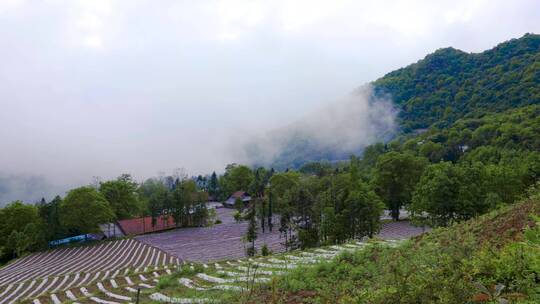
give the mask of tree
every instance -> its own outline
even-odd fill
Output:
[[[6,241],[8,236],[14,231],[22,232],[24,228],[27,224],[33,223],[39,226],[43,224],[42,223],[38,213],[38,209],[34,206],[25,204],[20,201],[16,201],[9,204],[5,207],[0,210],[0,246],[4,245]]]
[[[375,166],[380,155],[384,154],[387,150],[386,146],[382,143],[377,143],[368,146],[364,149],[361,160],[359,160],[359,169],[363,175],[368,175],[369,171]]]
[[[170,206],[170,200],[172,199],[168,189],[166,185],[159,180],[151,178],[144,181],[140,186],[138,190],[140,200],[142,201],[142,216],[150,215],[152,219],[152,226],[154,226],[158,217],[162,215],[167,206]]]
[[[217,196],[218,194],[218,181],[217,176],[215,171],[214,171],[211,176],[208,185],[208,190],[209,194],[213,196]]]
[[[253,173],[249,167],[241,165],[233,164],[227,166],[226,171],[221,182],[222,189],[224,190],[226,196],[230,196],[233,192],[238,191],[248,191],[253,179]]]
[[[245,237],[246,242],[249,244],[247,250],[246,248],[246,252],[247,256],[253,256],[256,254],[255,241],[257,238],[257,229],[256,216],[256,212],[254,204],[251,204],[247,213],[246,217],[248,221],[248,228]]]
[[[320,162],[309,162],[300,167],[299,172],[306,174],[314,175],[320,177],[322,177],[331,173],[332,172],[332,168],[331,164],[327,161],[322,161]]]
[[[433,164],[428,167],[422,176],[413,197],[412,203],[409,208],[414,219],[422,218],[427,213],[430,225],[442,226],[446,225],[452,221],[457,211],[457,202],[459,190],[459,182],[457,173],[452,164],[448,162]]]
[[[295,248],[296,241],[293,233],[294,229],[293,222],[294,212],[292,204],[294,199],[292,197],[291,191],[294,191],[291,189],[286,191],[280,199],[280,225],[279,229],[280,233],[285,239],[283,244],[287,250]]]
[[[18,257],[22,256],[25,251],[29,248],[31,244],[28,235],[23,232],[16,231],[12,231],[12,233],[8,236],[5,248],[9,251],[13,252],[14,256],[14,257]]]
[[[359,183],[355,188],[348,196],[346,201],[347,209],[351,212],[348,212],[350,217],[349,226],[350,224],[350,238],[360,238],[365,236],[372,237],[380,230],[381,225],[380,218],[384,210],[384,205],[378,196],[371,190],[369,190],[367,185],[363,183]]]
[[[267,220],[270,233],[273,229],[273,220],[272,222],[273,216],[273,198],[271,189],[271,187],[269,192],[268,190],[268,203]]]
[[[519,166],[511,166],[490,164],[485,166],[486,174],[486,182],[488,187],[488,191],[495,193],[500,197],[503,202],[508,203],[512,203],[525,190],[526,186],[523,182],[524,179]]]
[[[190,226],[194,225],[199,227],[206,218],[207,213],[201,209],[201,203],[206,210],[204,198],[200,195],[198,195],[196,183],[193,180],[187,179],[177,180],[172,194],[168,211],[173,215],[176,225]]]
[[[375,169],[375,174],[373,182],[377,193],[385,203],[387,207],[391,212],[393,220],[399,220],[399,212],[402,207],[410,203],[413,191],[424,169],[428,162],[424,157],[417,157],[411,154],[395,152],[389,152],[379,157]]]
[[[189,221],[188,216],[191,203],[191,195],[186,188],[186,184],[185,181],[177,181],[173,190],[171,197],[170,213],[172,213],[173,218],[175,222],[176,227],[183,225],[187,226]]]
[[[444,146],[439,143],[435,143],[431,141],[427,141],[420,145],[419,154],[427,158],[432,162],[437,162],[443,159],[444,155]]]
[[[291,191],[289,199],[294,200],[289,203],[296,208],[294,208],[295,215],[293,222],[298,233],[298,238],[299,244],[302,249],[317,246],[318,244],[318,233],[317,228],[314,224],[315,218],[314,220],[315,215],[313,211],[314,200],[313,196],[306,186],[307,185],[303,185],[295,189],[297,191]]]
[[[140,205],[137,190],[137,183],[133,181],[132,177],[128,174],[123,174],[115,180],[100,183],[99,191],[110,204],[115,214],[117,219],[124,219],[136,217],[140,214]]]
[[[435,226],[446,226],[455,221],[459,221],[466,220],[483,213],[487,212],[491,206],[493,198],[486,190],[484,174],[483,170],[481,166],[462,166],[454,165],[449,162],[442,162],[427,167],[419,182],[416,190],[414,193],[412,202],[409,208],[415,221],[426,222],[430,225]]]
[[[15,256],[20,257],[25,253],[33,249],[35,250],[38,249],[38,245],[43,243],[42,235],[41,230],[44,228],[40,228],[34,223],[30,223],[25,225],[23,231],[18,231],[14,230],[7,239],[6,246],[5,246],[7,250],[13,252]]]
[[[35,250],[44,247],[45,239],[43,222],[39,216],[37,207],[31,205],[27,205],[19,201],[15,201],[0,210],[0,247],[6,248],[4,254],[20,256],[25,252],[29,250]]]
[[[59,217],[59,207],[62,200],[60,196],[57,195],[52,201],[48,202],[42,200],[37,206],[39,215],[43,222],[46,226],[45,235],[47,240],[52,240],[59,239],[65,237],[68,233],[65,228],[61,225]]]
[[[99,225],[102,224],[107,223],[114,219],[114,212],[110,205],[102,194],[92,187],[85,186],[77,188],[70,191],[60,205],[60,222],[73,233],[91,233],[99,231]]]
[[[268,183],[268,172],[262,167],[260,167],[255,170],[254,176],[249,187],[249,190],[253,198],[252,202],[257,205],[257,215],[260,220],[262,232],[264,233],[265,231],[266,212],[265,199],[264,200],[266,186]]]

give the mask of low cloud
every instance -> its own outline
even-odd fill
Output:
[[[290,166],[296,164],[298,157],[304,158],[300,161],[318,160],[325,157],[329,160],[341,159],[353,154],[361,153],[362,149],[372,143],[389,139],[395,132],[397,127],[396,122],[397,111],[389,97],[375,97],[371,85],[365,85],[354,92],[307,115],[298,121],[278,129],[262,134],[255,135],[247,140],[242,147],[239,158],[250,164],[265,165]]]
[[[56,0],[52,1],[0,0],[0,30],[2,34],[0,53],[0,172],[1,204],[17,199],[30,202],[63,194],[71,188],[91,183],[95,175],[105,180],[130,172],[137,181],[183,166],[188,174],[220,173],[231,162],[268,163],[296,155],[308,160],[314,158],[346,158],[351,152],[360,152],[363,146],[391,134],[394,128],[395,111],[387,100],[375,100],[366,93],[353,94],[325,107],[324,103],[358,86],[417,60],[440,47],[451,46],[470,52],[490,48],[502,41],[521,36],[526,32],[540,32],[540,3],[536,0],[358,1],[265,1],[261,0],[197,1]]]
[[[19,200],[31,203],[37,202],[41,197],[45,197],[49,199],[57,193],[54,193],[57,189],[48,182],[45,177],[41,176],[11,175],[0,174],[0,207],[1,207],[9,202]]]

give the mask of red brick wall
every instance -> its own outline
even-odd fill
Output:
[[[137,235],[152,232],[160,231],[170,229],[176,227],[172,216],[164,216],[156,218],[155,226],[152,226],[152,218],[150,217],[139,218],[133,219],[119,220],[118,224],[123,231],[127,235]]]

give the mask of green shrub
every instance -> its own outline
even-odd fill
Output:
[[[157,286],[157,289],[160,290],[168,288],[176,285],[176,279],[172,276],[164,276],[160,278],[159,281],[156,286]]]
[[[261,255],[263,256],[267,256],[271,254],[272,253],[270,249],[268,248],[267,244],[263,244],[262,248],[261,249]]]
[[[240,211],[236,211],[234,214],[234,218],[236,222],[240,222],[243,219],[242,214]]]

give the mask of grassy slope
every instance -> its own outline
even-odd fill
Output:
[[[397,248],[375,246],[353,254],[344,254],[337,260],[321,264],[315,267],[300,269],[280,279],[275,286],[269,290],[260,290],[254,302],[301,303],[464,303],[496,300],[495,296],[487,293],[492,293],[496,284],[506,285],[500,297],[513,302],[540,303],[540,245],[523,242],[523,231],[530,226],[535,226],[535,222],[530,219],[531,214],[540,215],[540,195],[521,203],[503,208],[481,217],[446,229],[439,229],[411,240]]]

